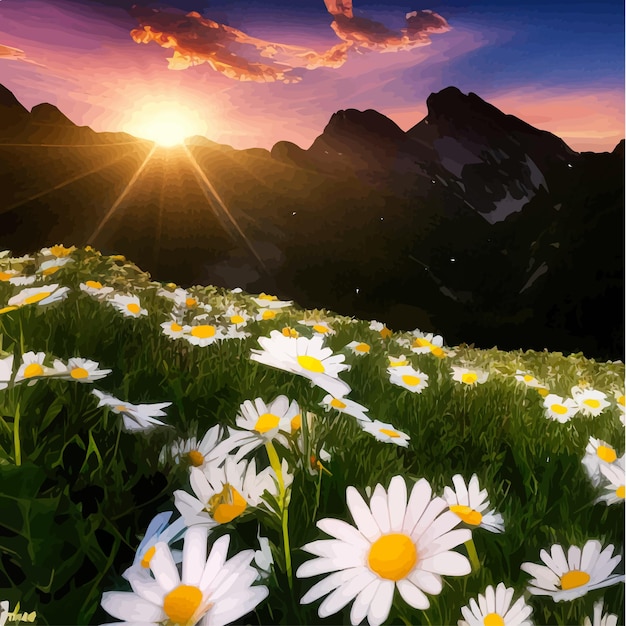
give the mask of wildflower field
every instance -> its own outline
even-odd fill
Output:
[[[541,624],[612,626],[624,623],[624,364],[544,352],[508,352],[445,345],[442,337],[420,332],[394,332],[380,323],[302,309],[275,296],[205,286],[186,289],[156,282],[122,257],[57,245],[19,259],[0,252],[0,624],[114,624],[179,626],[237,624],[382,624],[498,626]]]

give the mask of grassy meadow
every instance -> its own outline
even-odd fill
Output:
[[[142,609],[150,600],[136,601],[132,624],[395,624],[517,626],[521,624],[594,624],[594,604],[603,599],[603,610],[624,623],[624,578],[624,540],[624,364],[550,352],[479,350],[470,345],[446,346],[442,338],[419,332],[396,332],[375,321],[339,316],[325,310],[305,310],[271,296],[205,286],[186,288],[155,282],[123,256],[103,256],[95,250],[53,246],[19,259],[5,251],[0,259],[0,584],[0,622],[67,625],[119,623],[106,609],[123,596],[106,594],[152,589],[158,609]],[[539,553],[558,545],[572,554],[592,540],[622,556],[592,572],[586,559],[553,577],[553,592],[540,593],[522,564],[544,565]],[[195,599],[202,582],[190,573],[201,559],[191,554],[203,537],[185,529],[208,528],[207,555],[222,549],[228,534],[228,559],[252,549],[246,566],[219,562],[212,585],[233,585]],[[480,603],[472,620],[461,609],[502,582],[532,610],[516,620]],[[347,602],[337,594],[320,609],[323,587],[311,602],[302,602],[313,586],[344,567],[355,571],[328,584],[325,594],[345,584]],[[170,544],[173,559],[196,564],[182,567],[184,597],[163,582]],[[181,532],[153,536],[144,536],[154,517],[168,511]],[[475,473],[483,495],[464,489]],[[356,548],[366,555],[355,565]],[[250,609],[238,616],[235,604]]]

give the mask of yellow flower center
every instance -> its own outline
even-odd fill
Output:
[[[50,248],[50,253],[54,256],[58,258],[68,256],[74,248],[66,248],[62,245],[55,245]]]
[[[535,377],[527,374],[523,376],[523,378],[524,382],[529,383],[534,381],[535,379]]]
[[[271,310],[267,310],[263,312],[262,317],[263,320],[267,320],[274,319],[276,316],[276,312]]]
[[[236,489],[226,482],[222,491],[209,499],[208,506],[208,511],[215,521],[221,524],[228,523],[240,515],[245,511],[247,505],[246,501]]]
[[[42,273],[44,276],[48,276],[53,274],[59,270],[61,266],[52,266],[43,270]]]
[[[416,338],[413,342],[413,347],[429,347],[432,345],[429,341],[424,338]]]
[[[164,599],[163,609],[171,622],[181,626],[186,626],[196,612],[202,601],[202,592],[195,586],[181,584],[166,595]]]
[[[568,410],[566,406],[559,404],[555,403],[550,406],[551,411],[557,414],[561,415],[566,414]]]
[[[23,374],[24,378],[31,378],[37,376],[42,376],[44,373],[43,369],[39,363],[33,363],[28,365],[25,369]]]
[[[32,295],[24,299],[23,304],[32,304],[40,301],[50,296],[52,292],[47,291],[43,291]]]
[[[196,299],[192,297],[188,297],[187,299],[186,297],[185,303],[187,307],[194,307],[198,303],[197,299]]]
[[[170,326],[170,330],[174,332],[178,332],[182,331],[182,326],[175,322],[173,322]]]
[[[204,457],[200,451],[196,450],[192,450],[188,453],[188,457],[191,465],[195,467],[201,467],[204,462]]]
[[[462,382],[469,385],[473,384],[478,380],[478,376],[473,372],[468,372],[463,374],[462,374],[461,378]]]
[[[600,401],[596,399],[590,399],[592,398],[588,399],[584,399],[583,403],[591,408],[596,409],[600,407]]]
[[[537,390],[539,394],[540,395],[545,398],[549,393],[549,390],[545,388],[538,388]]]
[[[323,334],[329,332],[329,329],[325,326],[319,324],[315,324],[312,328],[317,332]]]
[[[6,281],[15,276],[14,274],[6,272],[0,272],[0,280],[2,281]]]
[[[482,514],[467,506],[463,505],[451,505],[449,509],[460,517],[462,521],[470,525],[479,525],[482,520]]]
[[[289,337],[298,338],[299,334],[296,330],[291,328],[287,326],[283,328],[281,332],[284,336]]]
[[[140,563],[143,568],[147,568],[150,566],[150,562],[156,551],[156,550],[155,546],[151,546],[145,553]]]
[[[421,379],[418,377],[411,375],[402,375],[402,380],[406,385],[411,386],[417,386],[421,383]]]
[[[129,408],[124,405],[116,405],[118,406],[114,407],[118,412],[127,413],[129,412]]]
[[[368,344],[364,343],[358,343],[355,347],[354,349],[359,352],[367,353],[370,351],[370,347]]]
[[[102,289],[103,285],[98,281],[89,280],[84,284],[88,287],[95,289]]]
[[[483,622],[484,626],[505,626],[505,623],[503,619],[499,614],[495,613],[489,613],[484,617]]]
[[[386,338],[392,335],[392,331],[386,327],[382,327],[384,328],[379,331],[382,338]]]
[[[132,313],[136,315],[139,314],[140,310],[140,306],[136,303],[130,303],[126,305],[127,310]]]
[[[16,306],[9,306],[5,307],[4,306],[1,310],[0,308],[0,314],[15,310],[19,307]]]
[[[346,408],[347,404],[336,398],[333,398],[330,403],[330,404],[333,408],[342,409]]]
[[[380,428],[382,429],[379,429],[379,432],[393,438],[400,437],[400,434],[396,431],[384,428]]]
[[[619,403],[621,406],[625,406],[625,395],[623,394],[617,398],[618,405]]]
[[[616,496],[621,499],[625,499],[625,487],[626,486],[622,485],[616,490]]]
[[[435,356],[441,359],[445,358],[445,354],[444,350],[440,347],[436,346],[432,346],[430,349],[431,353]]]
[[[230,317],[230,319],[231,323],[236,324],[240,324],[245,322],[245,319],[240,315],[237,314]]]
[[[204,338],[209,338],[214,336],[216,331],[215,327],[211,325],[200,325],[192,327],[191,331],[191,335],[195,337],[203,339]]]
[[[382,536],[372,544],[368,557],[368,564],[370,569],[384,579],[396,581],[405,578],[415,565],[418,557],[415,545],[408,535],[397,533],[390,533]]]
[[[277,427],[279,423],[280,419],[277,415],[269,413],[265,413],[260,415],[254,427],[254,430],[261,434],[269,431]]]
[[[562,575],[560,581],[562,590],[567,590],[579,587],[586,584],[590,579],[590,575],[583,571],[577,570],[571,570]]]
[[[88,377],[89,376],[89,372],[85,369],[81,367],[76,367],[71,370],[70,374],[72,378],[77,379],[83,379]]]
[[[600,445],[597,449],[597,456],[602,460],[608,463],[612,463],[617,459],[616,453],[614,449],[608,446]]]
[[[390,360],[390,366],[393,367],[399,367],[404,366],[409,364],[410,363],[406,360]]]
[[[302,355],[297,357],[297,361],[300,366],[304,369],[316,373],[324,373],[325,369],[321,361],[317,358],[306,355]]]
[[[259,295],[259,299],[263,300],[272,301],[277,301],[278,299],[277,297],[272,295],[268,295],[264,293],[262,293]]]
[[[290,424],[292,432],[301,428],[301,414],[297,414],[292,418]]]

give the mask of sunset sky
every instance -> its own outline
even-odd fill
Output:
[[[501,0],[431,0],[426,4],[348,0],[173,0],[169,3],[123,0],[0,0],[0,81],[29,109],[40,102],[52,102],[76,123],[101,131],[126,131],[138,135],[167,115],[178,115],[191,133],[239,148],[270,147],[278,140],[290,140],[307,149],[335,111],[348,108],[377,109],[406,130],[426,116],[426,97],[452,84],[466,93],[472,91],[504,111],[560,136],[575,150],[612,150],[624,134],[624,6],[621,0],[591,2],[535,0],[514,3]]]

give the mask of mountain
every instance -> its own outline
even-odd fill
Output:
[[[90,244],[104,252],[125,254],[157,279],[186,285],[206,283],[275,293],[310,308],[329,308],[339,313],[384,321],[393,328],[441,332],[449,343],[469,342],[484,347],[549,349],[614,359],[623,359],[624,343],[624,142],[606,153],[575,152],[558,137],[504,113],[474,94],[449,87],[428,96],[428,115],[406,132],[378,111],[347,109],[334,113],[320,134],[307,149],[279,140],[270,151],[256,148],[240,151],[198,136],[187,139],[185,147],[166,149],[122,133],[97,133],[74,124],[54,106],[42,103],[28,112],[7,89],[0,87],[0,209],[0,246],[19,254],[58,242],[77,245]]]

